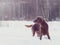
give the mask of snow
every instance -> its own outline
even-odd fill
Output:
[[[33,37],[32,34],[31,29],[24,26],[27,24],[33,24],[33,22],[29,21],[0,21],[0,45],[60,45],[60,21],[57,21],[47,22],[49,26],[49,32],[51,39],[52,40],[47,39],[47,37],[45,36],[43,36],[42,40],[38,40],[40,39],[36,36]]]

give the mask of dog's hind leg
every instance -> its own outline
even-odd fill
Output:
[[[47,36],[49,40],[50,38],[49,33],[47,31]]]

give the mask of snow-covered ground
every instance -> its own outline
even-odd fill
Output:
[[[58,21],[56,21],[48,22],[49,28],[49,32],[51,39],[52,40],[47,39],[47,37],[45,36],[43,36],[42,40],[38,40],[40,39],[37,37],[38,36],[32,37],[32,33],[30,28],[25,27],[25,24],[33,24],[33,22],[29,21],[0,21],[0,45],[60,45],[60,22]]]

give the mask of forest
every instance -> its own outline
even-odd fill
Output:
[[[42,16],[45,20],[49,21],[56,20],[60,20],[60,1],[58,0],[0,0],[0,20],[32,20],[36,18],[38,16]]]

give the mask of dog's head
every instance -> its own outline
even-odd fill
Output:
[[[39,22],[37,23],[41,23],[43,19],[41,17],[37,17],[34,21],[34,23]]]

